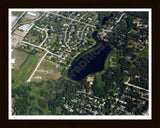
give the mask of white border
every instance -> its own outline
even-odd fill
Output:
[[[9,46],[8,44],[9,51],[8,49],[9,59],[8,57],[9,67],[9,88],[8,93],[9,91],[8,100],[9,98],[8,106],[8,110],[9,114],[8,116],[9,120],[30,120],[28,119],[35,120],[75,120],[133,120],[137,119],[142,120],[151,120],[152,118],[152,78],[152,58],[151,60],[152,54],[152,33],[151,35],[152,29],[152,18],[151,12],[152,14],[152,9],[150,8],[141,9],[139,8],[121,8],[113,9],[115,8],[106,9],[102,8],[100,9],[94,8],[96,9],[88,9],[84,8],[78,9],[72,8],[64,9],[56,8],[52,9],[44,8],[37,8],[33,9],[27,8],[26,9],[20,8],[16,9],[15,7],[14,9],[10,8],[9,11],[8,15],[9,31],[8,35],[9,39]],[[13,11],[148,11],[149,13],[149,115],[140,115],[142,116],[136,115],[124,115],[126,116],[120,115],[113,115],[93,116],[89,115],[81,116],[59,116],[51,115],[43,116],[45,115],[32,116],[26,115],[28,116],[16,115],[11,115],[11,12]]]

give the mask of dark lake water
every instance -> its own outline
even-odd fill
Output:
[[[83,80],[88,74],[90,74],[102,71],[104,68],[105,59],[106,59],[108,55],[111,50],[110,46],[109,45],[108,46],[109,42],[101,41],[103,40],[98,40],[97,36],[97,32],[95,31],[92,35],[93,37],[96,41],[96,45],[92,47],[86,51],[77,56],[73,61],[69,70],[68,71],[68,77],[74,80],[79,81]]]

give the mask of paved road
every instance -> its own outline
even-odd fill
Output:
[[[25,10],[21,15],[21,16],[17,18],[17,19],[12,26],[13,27],[17,22],[26,12]]]
[[[123,83],[129,86],[131,86],[135,88],[142,89],[140,90],[150,91],[146,89],[135,85],[129,83],[130,79],[130,76],[127,81]]]
[[[84,14],[79,20],[80,21],[84,16],[88,14],[88,12]]]
[[[45,30],[46,36],[46,37],[40,45],[40,47],[43,45],[46,40],[47,40],[48,36],[47,30]]]
[[[47,12],[44,12],[40,17],[35,19],[35,20],[24,22],[21,23],[16,25],[12,30],[12,33],[16,27],[17,29],[17,26],[27,24],[32,22],[33,23],[38,20],[43,16],[45,16],[43,15]]]
[[[117,23],[119,23],[121,19],[125,13],[124,12],[116,22]]]
[[[90,26],[94,28],[96,28],[96,26],[89,24],[88,24],[84,22],[82,22],[78,20],[67,17],[63,16],[62,15],[50,12],[47,12],[52,14],[55,15],[68,19],[79,22],[80,23]]]
[[[66,38],[68,29],[69,27],[76,18],[78,16],[75,16],[73,20],[72,18],[72,20],[68,26],[65,33],[64,42],[66,46],[70,49],[71,49],[69,45],[67,43],[69,42],[66,42]]]
[[[80,41],[76,44],[73,46],[77,46],[81,41],[83,37],[83,33],[86,28],[88,25],[87,25],[83,28]],[[90,22],[91,22],[91,21],[90,20]]]
[[[116,22],[115,24],[119,23],[125,13],[124,12]],[[105,30],[108,32],[112,32],[113,27],[114,29],[114,24],[110,29],[111,30]]]
[[[47,51],[43,57],[42,57],[40,61],[37,65],[35,69],[27,81],[28,82],[30,82],[34,74],[38,68],[45,57],[48,53]]]
[[[51,52],[45,48],[35,45],[25,41],[20,41],[23,43],[36,47],[46,51],[51,54],[60,58],[61,56],[58,55]]]

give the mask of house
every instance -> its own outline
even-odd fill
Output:
[[[30,15],[36,17],[38,15],[34,12],[29,11],[27,14],[28,15]]]

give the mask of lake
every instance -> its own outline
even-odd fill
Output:
[[[92,35],[96,42],[96,45],[95,45],[79,55],[74,59],[71,65],[71,66],[68,71],[68,77],[73,80],[80,81],[84,79],[87,75],[102,71],[104,68],[104,64],[106,59],[108,55],[111,50],[110,45],[109,47],[109,42],[106,42],[102,40],[98,40],[97,35],[97,31],[95,31]]]

